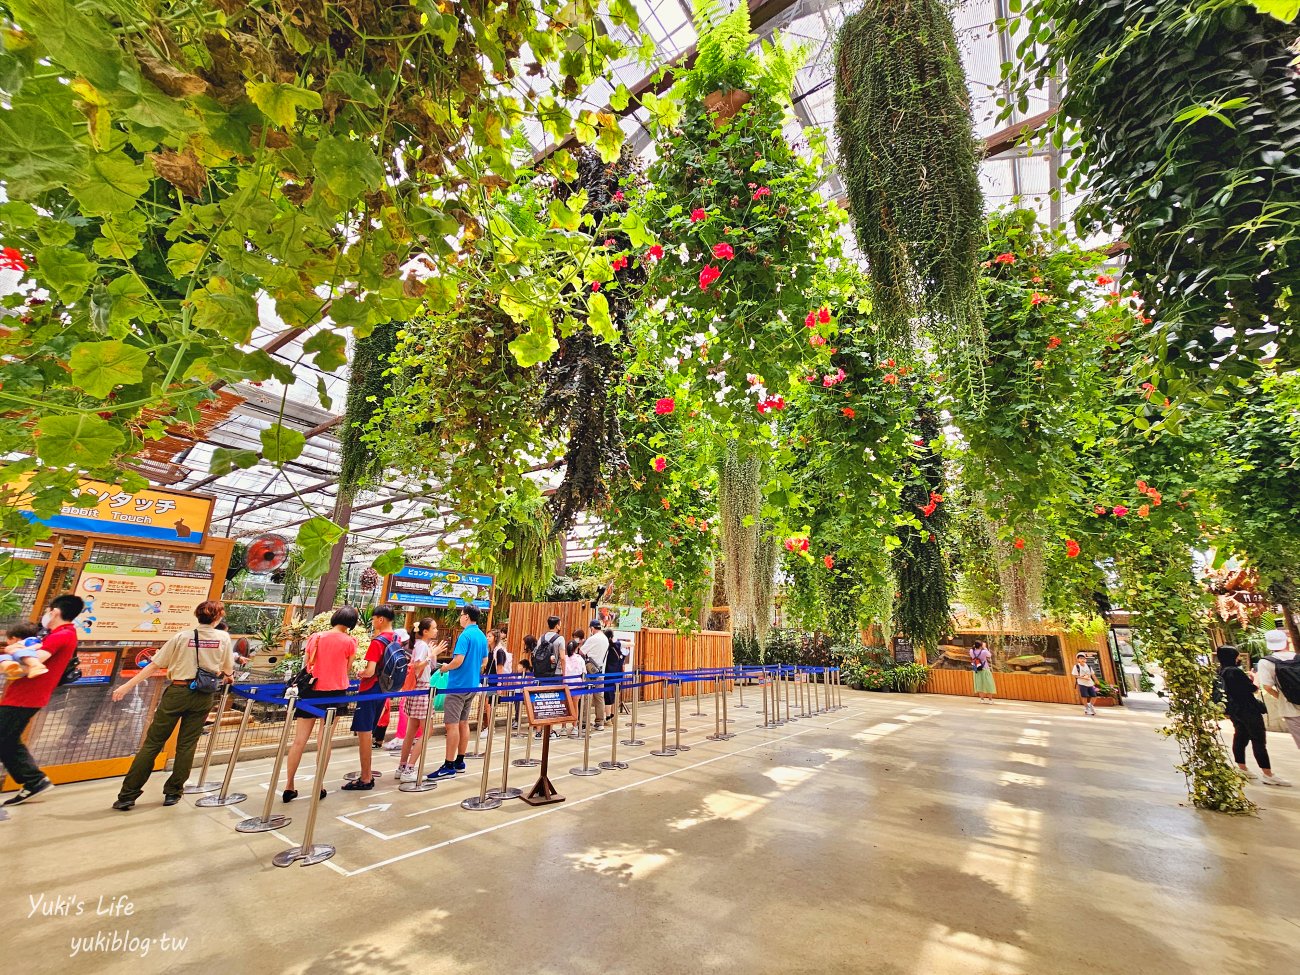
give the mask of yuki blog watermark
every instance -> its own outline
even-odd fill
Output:
[[[101,928],[90,933],[73,935],[69,942],[69,957],[96,954],[130,954],[144,958],[154,951],[172,953],[185,950],[189,939],[166,932],[156,935],[144,934],[129,927],[115,928],[110,930]],[[128,895],[99,896],[93,900],[73,894],[57,894],[52,896],[43,892],[28,895],[29,907],[27,917],[110,918],[126,921],[136,915],[136,907]]]

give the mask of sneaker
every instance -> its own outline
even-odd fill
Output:
[[[1275,774],[1270,776],[1262,776],[1262,781],[1265,785],[1269,785],[1283,787],[1288,787],[1293,786],[1291,782]]]
[[[403,783],[413,783],[417,781],[417,773],[414,767],[405,767],[400,773],[400,781]]]
[[[1252,772],[1246,769],[1238,768],[1238,773],[1247,781],[1256,781],[1258,777]]]
[[[457,774],[461,774],[467,771],[466,763],[462,760],[458,760],[453,766],[454,770]]]
[[[112,809],[120,811],[130,811],[135,805],[135,800],[117,800],[112,805]]]
[[[435,780],[449,778],[453,778],[457,773],[454,765],[445,764],[438,769],[426,775],[426,780]]]
[[[385,743],[383,747],[387,751],[400,751],[403,745],[403,741],[401,738],[397,738]]]
[[[9,806],[20,804],[54,786],[49,777],[45,777],[34,786],[30,787],[24,786],[12,797],[5,801],[2,805]]]

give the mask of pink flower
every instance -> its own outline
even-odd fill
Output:
[[[809,337],[810,344],[817,346],[821,346],[826,344],[826,338],[820,335],[815,334]]]
[[[714,257],[720,260],[732,260],[734,257],[734,250],[731,244],[723,243],[718,243],[713,246],[712,251]]]
[[[760,186],[753,192],[752,200],[757,201],[763,198],[771,195],[771,189],[765,186]]]
[[[621,256],[611,261],[611,269],[616,272],[626,268],[629,263],[629,258],[625,256]]]
[[[613,199],[617,202],[623,202],[625,198],[624,192],[621,189],[616,191],[613,195]]]
[[[665,415],[673,413],[675,409],[675,400],[670,397],[657,399],[654,409],[656,414],[661,415]]]
[[[667,463],[666,458],[661,455],[655,457],[652,464],[653,469],[657,472],[662,472],[666,469]]]
[[[662,259],[664,255],[664,250],[662,246],[655,244],[650,247],[647,252],[647,258],[653,261],[657,261]]]
[[[601,282],[597,281],[593,281],[591,287],[592,293],[601,291]]]
[[[695,208],[690,215],[690,220],[693,224],[707,219],[708,214],[703,208]]]
[[[811,329],[815,327],[817,323],[817,315],[816,311],[810,311],[804,320],[805,327]]]
[[[1118,505],[1113,508],[1112,513],[1116,518],[1121,518],[1127,515],[1129,511],[1129,507],[1122,505]]]
[[[603,242],[603,246],[607,248],[611,248],[615,246],[615,240],[612,238],[606,238]]]
[[[829,324],[831,316],[829,308],[823,305],[818,311],[818,321],[822,324]]]
[[[716,281],[721,276],[721,272],[715,265],[707,265],[700,271],[699,278],[699,286],[701,291],[707,291],[710,284]]]

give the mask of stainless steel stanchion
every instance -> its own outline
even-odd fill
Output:
[[[611,743],[611,751],[609,760],[598,763],[599,768],[603,770],[623,770],[629,767],[628,763],[619,761],[617,755],[617,749],[619,742],[618,728],[619,720],[619,710],[616,706],[612,724]]]
[[[820,679],[813,686],[813,692],[814,714],[818,714],[821,713],[820,700]]]
[[[701,690],[700,683],[697,681],[694,686],[695,693],[694,694],[696,709],[693,716],[700,717],[704,717],[704,712],[702,711],[701,698]]]
[[[767,673],[765,667],[762,672],[761,684],[763,703],[763,718],[762,727],[769,727],[769,697],[767,683]]]
[[[488,705],[488,696],[485,692],[479,708],[476,709],[476,726],[471,733],[471,740],[474,751],[465,753],[465,759],[483,759],[485,754],[480,748],[479,742],[483,739],[484,722]],[[488,735],[488,740],[492,738],[491,727],[495,725],[496,715],[493,709]],[[493,707],[495,707],[495,698],[493,698]]]
[[[681,736],[683,729],[681,726],[681,684],[678,680],[674,685],[674,699],[675,723],[676,727],[673,729],[675,736],[674,751],[690,751],[690,746],[683,745],[681,741]]]
[[[748,707],[744,702],[743,695],[744,681],[745,677],[743,668],[737,668],[736,673],[736,678],[735,683],[739,699],[739,703],[734,706],[738,709],[747,709]]]
[[[335,847],[328,844],[314,844],[314,831],[320,800],[319,782],[324,781],[333,744],[333,733],[337,712],[335,707],[328,707],[324,721],[323,743],[317,754],[316,771],[312,787],[312,794],[302,842],[299,846],[289,848],[278,853],[272,859],[273,864],[280,867],[287,867],[297,860],[302,860],[304,866],[322,862],[334,856]]]
[[[774,668],[772,683],[772,696],[773,702],[771,727],[780,727],[785,724],[781,719],[781,692],[782,668],[778,666]]]
[[[216,796],[207,795],[196,801],[195,805],[203,807],[219,807],[237,804],[247,800],[247,794],[229,791],[246,731],[250,719],[253,700],[248,698],[240,721],[220,789]]]
[[[845,707],[843,703],[842,694],[843,683],[842,682],[842,670],[836,667],[835,674],[836,699],[837,709],[842,709]]]
[[[805,670],[802,690],[801,701],[802,715],[805,717],[810,717],[812,713],[811,708],[811,691],[812,675],[809,670]]]
[[[722,728],[721,721],[722,710],[720,685],[715,678],[714,684],[715,724],[715,732],[711,735],[706,736],[708,740],[719,741],[725,740],[729,736],[724,735]]]
[[[214,749],[216,737],[221,725],[221,718],[224,713],[229,694],[230,685],[224,685],[218,703],[215,720],[209,731],[209,735],[197,782],[192,785],[186,785],[183,790],[184,794],[195,794],[215,791],[220,788],[220,783],[206,781]]]
[[[646,726],[637,720],[641,681],[638,672],[633,671],[633,693],[629,729],[630,738],[622,741],[623,746],[636,747],[643,746],[646,742],[637,738],[635,729]]]
[[[659,750],[654,750],[650,754],[659,757],[672,757],[677,753],[669,747],[667,741],[668,695],[666,686],[661,684],[663,688],[661,700],[662,704],[661,725],[661,742]]]
[[[590,692],[584,695],[585,713],[587,729],[583,737],[583,749],[582,766],[569,769],[571,775],[580,776],[592,776],[600,774],[601,769],[590,764],[590,747],[593,730],[590,726],[593,709],[598,705],[595,699],[596,695],[601,695],[600,707],[603,707],[603,689]]]
[[[415,793],[431,791],[437,787],[437,782],[426,780],[425,773],[427,754],[431,746],[430,737],[432,723],[435,712],[434,706],[436,695],[436,690],[431,684],[428,690],[428,700],[426,713],[421,732],[420,751],[415,780],[411,782],[401,782],[397,789],[402,792]]]
[[[728,727],[728,697],[724,681],[722,692],[720,696],[722,712],[722,735],[724,740],[733,738],[734,734],[729,732]]]
[[[786,676],[784,691],[785,707],[785,719],[788,724],[797,720],[797,718],[792,717],[790,707],[791,688],[793,671],[788,670]]]
[[[512,764],[517,767],[535,767],[541,763],[536,759],[532,758],[533,743],[535,735],[531,728],[526,738],[526,750],[524,758],[514,760]],[[547,726],[540,726],[540,734],[550,736],[550,728]]]
[[[268,831],[282,828],[292,822],[292,818],[272,813],[275,793],[295,718],[297,690],[292,686],[288,686],[286,693],[286,714],[267,789],[267,795],[261,816],[242,820],[235,827],[236,831],[248,833]]]
[[[489,790],[487,796],[503,800],[518,798],[522,795],[522,790],[508,785],[509,770],[511,765],[510,757],[512,736],[507,726],[502,761],[501,784],[498,788]],[[510,714],[511,708],[507,704],[507,722],[511,721]]]
[[[468,810],[484,810],[500,808],[502,800],[488,794],[488,785],[490,773],[490,762],[496,723],[496,712],[497,700],[495,695],[491,695],[490,700],[487,705],[490,712],[490,716],[487,731],[486,749],[482,755],[483,763],[479,794],[466,799],[461,802],[461,807]]]

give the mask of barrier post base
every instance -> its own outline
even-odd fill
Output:
[[[358,770],[345,773],[344,778],[347,781],[354,781],[360,778],[361,772]],[[372,769],[371,778],[374,779],[378,779],[383,777],[383,773],[377,769]]]
[[[677,754],[675,749],[669,748],[668,749],[658,750],[653,750],[650,754],[657,757],[672,757]]]
[[[635,738],[623,740],[620,743],[625,746],[634,747],[639,747],[645,744],[643,740]]]
[[[501,807],[501,800],[490,795],[482,798],[477,796],[473,796],[464,800],[460,803],[461,807],[468,810],[489,810]]]
[[[505,800],[521,798],[523,794],[523,790],[515,787],[509,787],[505,789],[495,788],[489,789],[487,795],[490,798],[494,798],[500,800]]]
[[[247,799],[247,795],[242,793],[230,793],[225,796],[214,796],[208,795],[196,801],[195,805],[201,807],[222,807],[241,803]]]
[[[405,793],[420,793],[434,790],[437,786],[436,782],[429,781],[422,777],[414,782],[403,782],[398,787],[398,791]]]
[[[284,828],[292,822],[292,818],[281,815],[274,815],[267,818],[255,817],[241,821],[235,827],[236,831],[244,833],[266,832]]]
[[[522,758],[511,761],[511,765],[515,767],[535,767],[541,764],[539,760],[530,758]]]
[[[183,789],[183,793],[188,795],[204,793],[214,792],[220,789],[221,783],[217,782],[205,782],[192,785],[186,785]]]
[[[599,768],[605,770],[624,770],[629,768],[628,763],[621,761],[616,761],[612,762],[608,761],[603,761],[597,764]]]
[[[569,770],[570,774],[577,776],[592,776],[600,774],[600,767],[576,767]]]
[[[308,847],[297,846],[289,848],[274,855],[272,861],[275,866],[282,867],[287,867],[298,860],[302,860],[302,866],[308,866],[323,862],[333,857],[336,851],[334,846],[326,844],[314,844]]]

